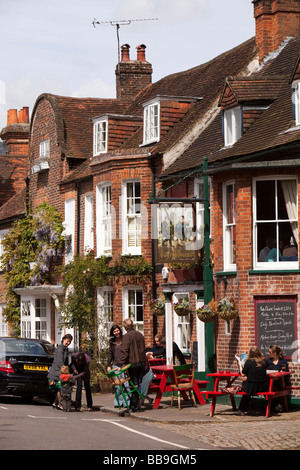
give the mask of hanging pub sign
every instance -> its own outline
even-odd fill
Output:
[[[204,230],[200,228],[196,230],[194,222],[194,208],[192,204],[158,204],[154,209],[156,212],[155,216],[156,220],[154,237],[156,238],[156,263],[188,263],[195,262],[195,253],[202,248],[204,239],[203,234]]]
[[[297,349],[296,308],[296,297],[278,297],[256,298],[254,301],[255,305],[256,333],[256,343],[266,358],[269,354],[269,347],[272,345],[278,345],[282,350],[285,358],[295,360],[297,359]]]

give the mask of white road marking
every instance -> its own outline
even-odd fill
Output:
[[[26,415],[30,418],[39,419],[54,419],[65,420],[68,418],[66,417],[57,417],[53,416],[53,417],[42,416]]]
[[[0,406],[1,409],[8,410],[8,408],[3,406]]]
[[[107,422],[113,424],[122,428],[126,430],[140,435],[159,442],[177,447],[181,448],[182,449],[189,449],[188,447],[178,444],[160,439],[153,436],[133,429],[122,424],[121,424],[115,420],[103,419],[83,419],[81,420],[90,421],[96,421]]]

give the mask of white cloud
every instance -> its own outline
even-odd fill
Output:
[[[100,79],[96,79],[84,84],[81,86],[70,95],[73,97],[89,97],[110,98],[115,98],[115,86],[109,85]]]
[[[165,23],[173,23],[195,18],[205,14],[208,3],[208,0],[151,0],[128,0],[125,5],[120,8],[120,14],[127,15],[127,19],[136,19],[159,18],[159,20]]]

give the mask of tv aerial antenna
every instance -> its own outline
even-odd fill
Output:
[[[157,18],[151,18],[139,19],[121,20],[101,21],[99,21],[94,18],[92,23],[95,29],[97,24],[100,25],[110,25],[115,27],[116,29],[117,40],[118,48],[118,63],[120,63],[120,47],[119,30],[121,26],[129,25],[133,22],[150,21],[155,21],[159,19]]]

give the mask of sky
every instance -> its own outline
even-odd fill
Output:
[[[146,44],[146,60],[152,64],[153,70],[152,81],[154,82],[167,75],[189,69],[208,61],[254,36],[255,32],[255,21],[253,17],[253,5],[252,0],[51,0],[0,0],[0,130],[7,124],[7,109],[20,109],[24,106],[28,106],[31,112],[35,102],[39,95],[46,92],[65,96],[115,98],[115,70],[118,60],[117,29],[115,25],[119,21],[119,45],[130,44],[130,58],[136,60],[136,47],[141,44]],[[124,20],[131,20],[127,25]]]

